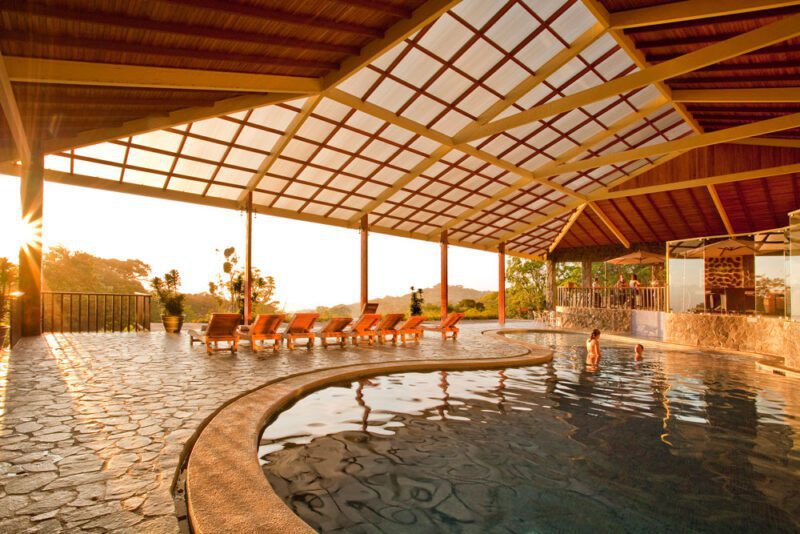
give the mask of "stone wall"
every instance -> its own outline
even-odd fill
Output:
[[[783,357],[787,366],[800,369],[800,323],[777,318],[728,315],[674,313],[665,314],[664,341],[717,349],[728,349],[772,355]]]
[[[630,334],[632,321],[631,316],[631,310],[601,309],[603,308],[578,308],[558,307],[557,312],[563,328],[581,330],[590,330],[597,328],[603,331],[624,334]]]

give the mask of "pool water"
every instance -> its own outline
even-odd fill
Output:
[[[716,353],[647,349],[641,362],[633,361],[633,346],[601,340],[604,355],[597,371],[585,367],[584,336],[535,332],[516,336],[555,349],[552,364],[508,370],[397,374],[326,388],[301,399],[265,428],[259,450],[263,468],[272,486],[292,510],[319,532],[799,532],[800,526],[800,381],[755,371],[753,359]]]

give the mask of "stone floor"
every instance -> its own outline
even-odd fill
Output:
[[[225,401],[279,377],[318,368],[373,361],[499,356],[519,353],[521,348],[480,335],[480,331],[498,327],[497,323],[467,323],[458,342],[444,341],[430,333],[420,345],[300,349],[253,354],[246,347],[235,356],[222,352],[209,357],[199,345],[190,350],[186,334],[168,335],[161,332],[118,334],[63,334],[23,339],[12,352],[0,355],[0,532],[121,532],[154,533],[179,531],[171,491],[182,448],[201,422]],[[507,326],[530,326],[522,322]]]

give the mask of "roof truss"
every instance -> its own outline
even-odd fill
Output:
[[[31,155],[31,148],[23,125],[23,121],[16,101],[5,64],[5,59],[0,53],[0,106],[7,121],[16,146],[19,159],[26,163],[30,161]]]
[[[654,26],[692,20],[730,15],[784,7],[800,4],[797,0],[727,0],[722,2],[717,0],[684,0],[686,1],[658,5],[614,13],[610,17],[610,24],[613,29],[620,29]]]

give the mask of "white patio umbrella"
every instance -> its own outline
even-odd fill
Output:
[[[715,258],[732,257],[750,255],[755,255],[754,245],[751,243],[731,238],[699,247],[686,253],[686,257],[703,258]]]
[[[652,265],[664,263],[665,259],[663,255],[655,253],[640,251],[632,253],[608,260],[605,262],[614,265]]]

